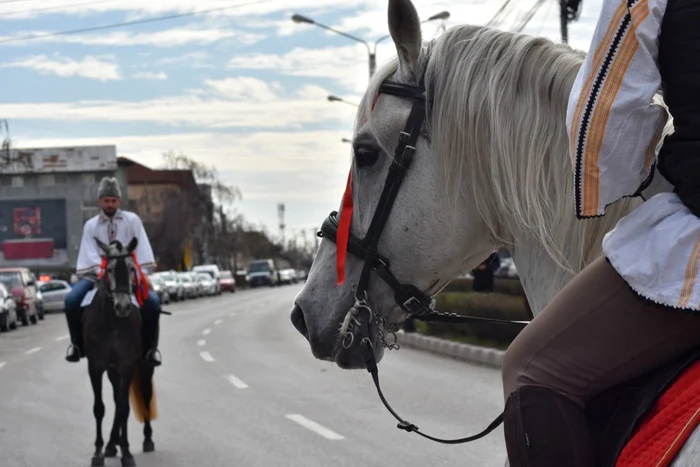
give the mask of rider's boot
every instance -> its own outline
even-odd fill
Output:
[[[507,400],[504,413],[504,430],[510,467],[594,467],[594,457],[584,409],[570,399],[548,388],[537,386],[525,386],[512,392]]]
[[[71,343],[67,350],[65,358],[68,362],[79,362],[81,358],[85,356],[83,345],[82,320],[82,311],[80,308],[77,310],[66,310],[65,313],[68,325]]]
[[[147,362],[154,366],[160,366],[162,363],[162,358],[158,348],[159,334],[159,326],[160,310],[150,310],[143,314],[144,335],[143,333],[144,340],[145,358]]]

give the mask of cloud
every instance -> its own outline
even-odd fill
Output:
[[[7,68],[26,68],[35,70],[44,73],[57,75],[63,77],[73,77],[75,76],[102,81],[108,81],[121,79],[117,64],[113,60],[113,58],[103,58],[92,56],[87,56],[81,60],[75,60],[67,57],[55,56],[51,58],[45,55],[38,55],[32,57],[7,63],[0,64],[0,67]]]
[[[34,39],[27,41],[10,42],[4,45],[22,46],[39,42],[54,42],[89,45],[112,46],[152,46],[164,48],[195,44],[205,45],[227,39],[234,39],[238,44],[251,45],[265,38],[264,34],[241,31],[228,28],[212,27],[203,27],[195,25],[166,29],[161,31],[140,33],[131,31],[114,31],[109,33],[89,34],[78,34],[60,35]],[[0,36],[0,41],[20,37],[50,34],[46,31],[32,31],[15,34],[11,36]]]
[[[152,72],[135,72],[131,77],[135,79],[156,80],[165,80],[169,77],[167,74],[162,72],[158,73]]]
[[[173,126],[189,126],[211,128],[260,128],[301,129],[306,125],[322,123],[351,127],[357,109],[327,102],[325,98],[328,92],[320,87],[303,87],[298,91],[285,91],[281,83],[270,84],[256,78],[244,77],[234,77],[222,80],[206,80],[206,87],[191,90],[185,94],[139,101],[102,100],[98,101],[81,101],[66,103],[0,103],[0,113],[4,118],[22,120],[26,118],[65,121],[142,122],[158,123]]]

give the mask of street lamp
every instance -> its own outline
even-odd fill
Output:
[[[332,95],[330,95],[327,97],[328,101],[332,102],[336,101],[337,102],[342,102],[352,106],[359,107],[358,104],[356,104],[352,102],[347,101],[339,97]]]
[[[371,79],[376,69],[376,57],[377,45],[382,41],[390,37],[390,35],[388,35],[381,37],[374,42],[373,48],[370,48],[370,44],[365,40],[317,22],[312,19],[302,15],[294,14],[291,19],[297,23],[304,23],[314,25],[333,32],[365,45],[367,49],[369,61],[369,74]],[[424,23],[436,20],[445,20],[450,17],[450,13],[448,11],[444,11],[431,16],[431,17],[420,22]]]

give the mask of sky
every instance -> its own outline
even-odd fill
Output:
[[[385,0],[69,0],[0,0],[0,83],[3,91],[0,103],[0,119],[7,119],[14,147],[48,147],[101,144],[116,144],[118,154],[153,168],[164,165],[163,152],[172,151],[216,167],[223,181],[239,188],[243,197],[231,207],[249,221],[278,234],[277,204],[285,203],[286,237],[306,235],[308,240],[328,213],[339,206],[351,160],[351,146],[341,140],[351,136],[356,107],[368,83],[368,59],[365,45],[315,26],[291,22],[291,15],[298,13],[370,42],[388,34]],[[423,36],[427,41],[440,33],[440,28],[461,24],[486,24],[501,6],[501,0],[413,0],[422,20],[447,9],[450,19],[423,24]],[[569,24],[569,43],[587,51],[603,0],[584,0],[579,20]],[[522,32],[560,41],[558,0],[546,0]],[[220,11],[103,30],[20,40],[25,37],[214,9]],[[496,27],[511,31],[538,0],[516,0],[514,10]],[[378,67],[397,54],[390,38],[377,45]],[[328,102],[331,93],[349,102]]]

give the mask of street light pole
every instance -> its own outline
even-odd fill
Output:
[[[330,95],[327,97],[328,101],[332,102],[336,101],[337,102],[342,102],[355,107],[359,107],[358,104],[348,101],[334,95]]]
[[[314,25],[333,32],[358,42],[364,44],[367,49],[369,66],[369,76],[372,77],[376,69],[376,59],[377,45],[382,41],[390,37],[390,35],[388,35],[381,37],[375,41],[372,49],[368,42],[360,38],[338,30],[326,25],[319,23],[312,19],[302,15],[294,14],[291,19],[297,23],[304,23]],[[450,17],[450,13],[447,11],[443,11],[432,16],[420,23],[424,23],[436,20],[445,20]]]

